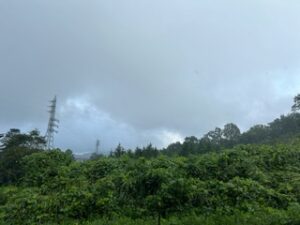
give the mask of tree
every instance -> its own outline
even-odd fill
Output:
[[[298,95],[294,97],[294,105],[292,107],[292,111],[294,111],[294,112],[300,109],[300,94],[298,94]]]
[[[246,132],[241,135],[241,143],[246,144],[257,143],[255,144],[262,143],[267,143],[270,139],[270,127],[265,125],[263,125],[259,124],[261,125],[256,125],[252,127]]]
[[[281,139],[281,140],[290,138],[300,133],[300,114],[298,113],[292,113],[285,116],[286,115],[281,115],[280,118],[274,120],[273,122],[269,123],[270,131],[270,136],[273,141],[276,139]]]
[[[112,155],[116,157],[121,157],[122,155],[126,153],[125,149],[122,147],[120,143],[119,143],[114,152],[112,152]]]
[[[184,156],[186,156],[192,153],[195,153],[196,152],[198,147],[199,141],[195,136],[190,136],[192,137],[186,137],[182,146],[182,150],[180,151],[179,155]]]
[[[39,151],[39,150],[20,147],[12,147],[12,148],[4,150],[0,153],[0,184],[4,184],[15,183],[23,176],[24,172],[24,171],[22,167],[22,159],[26,156],[31,155],[31,154]]]
[[[1,142],[0,148],[1,150],[9,147],[13,145],[15,145],[21,140],[18,141],[13,139],[18,139],[16,138],[18,135],[20,140],[20,137],[19,135],[21,134],[19,129],[13,128],[12,128],[5,134],[1,134],[1,138],[0,142]]]
[[[163,153],[170,156],[174,155],[178,155],[182,150],[182,144],[179,142],[175,142],[177,143],[171,143],[167,148],[163,150]]]
[[[18,129],[13,128],[5,134],[1,140],[1,149],[8,149],[14,147],[24,147],[30,149],[42,149],[46,146],[46,141],[44,137],[40,135],[40,132],[36,129],[31,131],[28,133],[23,133]]]
[[[1,144],[0,153],[0,183],[13,183],[18,181],[20,177],[22,177],[24,171],[22,169],[21,162],[24,157],[33,153],[41,151],[45,145],[45,141],[44,137],[40,136],[39,130],[34,130],[28,133],[23,133],[18,129],[10,129],[0,140]]]
[[[58,149],[43,151],[26,156],[22,160],[22,168],[24,175],[22,178],[24,184],[30,186],[41,186],[42,184],[50,186],[58,185],[54,181],[58,182],[54,178],[58,176],[62,171],[62,167],[66,167],[70,165],[74,160],[72,152],[68,150],[64,152]]]
[[[241,134],[240,130],[237,125],[236,125],[232,123],[229,123],[225,125],[223,131],[222,130],[222,135],[226,140],[233,141],[237,141],[237,140],[240,136]]]
[[[205,136],[204,134],[204,138],[207,138],[212,144],[219,145],[221,143],[222,137],[222,129],[218,127],[216,127],[215,130],[211,131],[209,131]]]
[[[152,146],[151,142],[149,145],[148,144],[146,148],[145,146],[142,150],[142,155],[143,157],[148,158],[157,157],[159,153],[158,149]]]

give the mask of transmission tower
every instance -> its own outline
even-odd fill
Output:
[[[56,113],[56,104],[57,102],[56,95],[53,100],[50,101],[49,110],[50,111],[48,111],[50,115],[48,125],[47,131],[45,136],[46,142],[46,148],[49,149],[53,149],[54,147],[54,133],[57,133],[56,127],[57,129],[58,127],[59,120],[57,120],[55,115]]]
[[[101,140],[97,139],[96,144],[96,150],[95,152],[98,156],[99,153],[100,141]]]

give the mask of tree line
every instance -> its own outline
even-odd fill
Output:
[[[292,113],[281,117],[266,125],[257,125],[242,134],[236,125],[231,123],[209,132],[199,139],[195,137],[187,137],[183,143],[174,143],[163,149],[158,149],[150,145],[133,151],[124,149],[120,144],[107,156],[95,156],[90,160],[82,162],[75,160],[71,151],[51,150],[45,150],[45,138],[36,130],[24,134],[19,129],[12,129],[1,137],[0,164],[0,224],[100,224],[128,224],[155,224],[172,225],[176,224],[233,225],[243,224],[272,225],[296,225],[300,223],[299,211],[300,207],[300,114],[298,113],[300,97],[296,97]]]

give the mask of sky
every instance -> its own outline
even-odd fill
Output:
[[[254,124],[266,124],[282,114],[289,113],[295,95],[300,92],[300,1],[296,0],[135,0],[0,0],[0,134],[11,128],[19,128],[25,132],[35,128],[45,134],[49,115],[47,111],[48,101],[57,95],[57,117],[60,121],[58,132],[55,136],[55,146],[65,149],[72,149],[76,154],[94,151],[97,138],[101,141],[100,151],[107,152],[116,147],[119,142],[126,148],[133,148],[151,143],[160,148],[177,141],[182,141],[184,137],[194,135],[199,137],[216,127],[221,127],[230,122],[235,123],[244,131]]]

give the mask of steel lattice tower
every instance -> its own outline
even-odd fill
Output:
[[[95,152],[98,156],[99,153],[100,141],[98,138],[96,142],[96,147]]]
[[[55,129],[59,127],[58,126],[59,120],[56,119],[56,104],[57,102],[56,95],[53,100],[50,101],[49,110],[50,111],[48,111],[50,115],[48,125],[47,131],[45,136],[46,142],[46,148],[49,149],[53,149],[54,147],[54,133],[55,133],[59,132]]]

